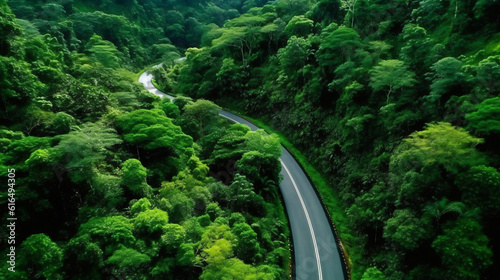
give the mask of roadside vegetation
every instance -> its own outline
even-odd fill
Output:
[[[397,1],[345,0],[297,1],[282,0],[248,10],[239,17],[227,21],[222,27],[205,33],[201,46],[186,49],[186,62],[157,70],[154,77],[165,92],[212,100],[218,104],[260,120],[279,132],[307,157],[296,155],[314,180],[323,198],[347,218],[338,225],[352,263],[353,279],[487,279],[497,275],[500,249],[498,220],[500,200],[498,129],[500,61],[498,39],[500,28],[495,10],[500,8],[496,1]],[[308,168],[311,163],[321,175]],[[321,176],[329,183],[322,184]]]

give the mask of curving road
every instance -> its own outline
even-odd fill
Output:
[[[284,179],[280,184],[280,188],[288,215],[293,239],[293,248],[295,265],[293,279],[302,280],[336,280],[347,279],[345,267],[330,224],[320,201],[307,176],[289,152],[282,147],[283,154],[280,159],[282,166],[281,173]],[[159,96],[173,99],[175,98],[162,92],[152,85],[152,75],[145,72],[139,77],[139,82],[143,84],[147,90]],[[251,130],[261,129],[249,121],[227,111],[221,110],[220,115],[234,122],[248,125]]]

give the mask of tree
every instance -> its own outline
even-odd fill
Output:
[[[356,5],[358,1],[359,0],[342,0],[341,3],[341,8],[347,11],[347,14],[344,21],[346,21],[349,19],[350,19],[350,23],[349,27],[352,28],[354,28],[355,17],[356,13]]]
[[[57,134],[65,134],[69,133],[71,129],[76,123],[76,121],[74,117],[66,113],[62,112],[59,112],[55,114],[55,115],[50,126],[56,135]]]
[[[92,191],[86,196],[86,201],[89,206],[92,205],[92,207],[85,207],[92,212],[86,213],[91,217],[95,215],[101,211],[104,213],[109,213],[110,211],[114,211],[121,208],[125,204],[126,199],[124,195],[124,191],[121,185],[121,178],[110,174],[97,173],[92,179],[91,183],[92,187]],[[80,217],[84,215],[84,211],[80,210]]]
[[[63,6],[55,3],[49,3],[45,4],[41,7],[42,9],[41,15],[44,19],[51,20],[57,20],[65,16],[66,12]]]
[[[15,43],[16,37],[20,35],[22,31],[20,26],[15,22],[15,17],[10,8],[5,1],[0,4],[0,18],[2,19],[0,22],[0,56],[4,57],[9,56],[16,52],[16,47],[17,47]]]
[[[474,131],[479,135],[490,136],[500,136],[500,120],[497,118],[500,114],[500,97],[496,97],[485,100],[478,105],[477,111],[471,113],[466,115],[466,118],[468,122],[468,128],[470,128]]]
[[[440,227],[441,220],[445,215],[449,213],[453,213],[460,216],[464,213],[465,206],[462,202],[454,201],[450,201],[446,198],[442,198],[441,200],[424,207],[423,219],[430,219],[434,220],[436,224],[436,228]]]
[[[246,177],[239,174],[236,174],[233,182],[230,186],[233,193],[233,197],[231,203],[231,207],[233,211],[238,212],[246,212],[259,217],[263,217],[265,213],[264,201],[262,197],[256,194],[253,189],[253,184],[247,181]]]
[[[481,208],[483,216],[495,216],[500,210],[500,173],[496,168],[482,165],[472,167],[466,172],[459,175],[456,181],[456,183],[461,193],[461,200],[471,208]]]
[[[77,183],[88,181],[94,173],[94,165],[105,158],[104,153],[111,147],[122,142],[118,137],[114,129],[93,123],[85,123],[68,134],[57,136],[60,140],[59,144],[53,148],[59,155],[61,159],[65,160],[66,167],[72,180]]]
[[[101,269],[104,265],[104,261],[103,257],[104,253],[98,242],[92,239],[88,233],[77,237],[74,237],[66,244],[64,253],[65,259],[65,263],[69,268],[66,272],[71,275],[80,279],[87,279],[89,280],[100,279],[101,275]]]
[[[367,271],[364,272],[362,277],[361,280],[383,280],[387,279],[383,273],[376,267],[371,267],[365,270]]]
[[[341,6],[341,0],[318,0],[312,11],[312,18],[316,22],[330,23],[338,20],[341,18],[341,14],[340,10]]]
[[[277,14],[281,18],[286,22],[295,16],[300,15],[304,15],[312,8],[313,2],[306,0],[279,0],[275,5]]]
[[[430,200],[434,200],[453,195],[453,181],[457,175],[473,166],[484,163],[484,156],[474,148],[483,140],[470,135],[462,128],[455,127],[448,123],[441,122],[433,124],[428,124],[425,130],[412,133],[395,151],[390,160],[390,185],[395,188],[397,195],[396,204],[408,206],[424,204]]]
[[[168,257],[166,258],[162,258],[156,262],[156,265],[152,268],[150,274],[154,277],[151,279],[171,279],[173,271],[175,268],[175,259]],[[141,275],[145,279],[150,276],[145,276],[146,274],[145,273]],[[150,279],[152,278],[148,278],[146,279]]]
[[[156,109],[152,110],[142,110],[144,109],[131,112],[122,117],[117,120],[117,125],[123,132],[125,142],[133,146],[138,157],[152,173],[150,181],[153,186],[159,185],[164,178],[172,177],[185,167],[186,162],[191,156],[193,152],[192,144],[194,140],[189,136],[184,134],[179,126],[174,125],[171,120],[165,116],[164,112]]]
[[[147,175],[147,168],[143,167],[140,161],[136,159],[129,159],[122,164],[122,173],[123,171],[122,180],[122,184],[131,192],[134,197],[148,197],[152,195],[152,188],[148,185],[146,181]]]
[[[443,2],[437,1],[428,0],[424,0],[419,3],[418,8],[413,11],[412,14],[418,24],[427,28],[432,28],[438,25],[444,16],[446,12],[446,8]]]
[[[186,105],[191,104],[193,103],[193,99],[189,97],[181,96],[179,96],[173,100],[173,104],[174,104],[182,111],[183,111]]]
[[[236,162],[236,167],[239,173],[247,177],[249,181],[253,183],[258,192],[265,190],[269,193],[275,195],[277,194],[276,189],[280,179],[281,164],[278,157],[276,157],[270,154],[263,154],[256,151],[251,151],[244,154],[241,159]],[[271,189],[268,187],[274,187]]]
[[[166,149],[170,151],[172,156],[178,157],[183,156],[192,145],[192,138],[182,133],[180,127],[174,125],[171,120],[164,115],[164,113],[158,110],[137,110],[124,116],[117,121],[117,125],[123,129],[125,141],[131,144],[140,146],[146,150]]]
[[[112,216],[108,217],[94,217],[85,223],[81,224],[78,234],[78,237],[83,237],[87,234],[90,238],[91,242],[97,244],[98,247],[102,249],[106,256],[111,255],[116,250],[123,246],[130,247],[134,244],[136,240],[133,233],[134,226],[130,220],[122,216]]]
[[[223,96],[226,94],[235,94],[240,93],[243,91],[245,84],[243,79],[245,78],[244,72],[242,70],[244,69],[239,65],[235,64],[234,59],[230,58],[223,58],[222,65],[220,69],[216,74],[217,80],[222,84],[224,92],[219,95]]]
[[[409,71],[402,61],[396,60],[382,60],[378,65],[374,67],[370,74],[370,78],[371,82],[370,85],[374,91],[386,90],[387,104],[389,104],[389,99],[391,94],[394,91],[407,87],[412,87],[416,83],[415,76],[413,72]]]
[[[493,96],[499,94],[498,86],[499,86],[498,82],[500,79],[500,55],[490,56],[483,60],[479,62],[477,69],[477,74],[475,80],[480,88],[486,91],[487,96]]]
[[[410,209],[403,209],[401,210],[395,210],[392,218],[388,219],[384,228],[383,237],[395,243],[399,246],[408,250],[413,250],[418,248],[422,243],[422,241],[430,237],[432,233],[420,220]]]
[[[281,156],[282,150],[279,138],[276,134],[267,134],[264,130],[260,129],[256,131],[248,131],[245,135],[245,143],[246,151],[250,152],[255,151],[265,155],[269,155],[277,159]]]
[[[443,234],[438,236],[432,244],[432,248],[440,255],[441,262],[445,269],[447,277],[458,279],[480,279],[481,272],[493,263],[492,258],[493,254],[491,250],[488,246],[488,238],[483,234],[481,225],[475,220],[467,218],[461,218],[454,222],[450,222],[445,226]]]
[[[291,80],[296,76],[297,71],[303,68],[307,62],[308,58],[312,53],[311,49],[311,45],[308,40],[299,37],[293,36],[288,40],[286,47],[279,50],[277,55],[278,57],[284,73],[288,75]]]
[[[47,279],[64,279],[61,273],[63,254],[61,248],[46,235],[42,233],[32,235],[23,242],[20,248],[19,255],[21,259],[19,262],[20,264],[21,270],[23,270],[29,275],[29,279],[34,279],[41,275]]]
[[[364,231],[374,236],[374,242],[377,243],[377,238],[380,236],[379,231],[383,228],[384,224],[392,215],[394,204],[396,200],[396,195],[392,192],[387,190],[387,186],[380,183],[372,187],[369,192],[364,192],[363,194],[356,198],[355,202],[347,211],[347,215],[353,224],[360,228],[368,228]],[[367,230],[373,230],[373,234]]]
[[[288,23],[285,28],[285,32],[290,36],[306,37],[310,34],[312,33],[313,27],[314,22],[311,20],[302,15],[300,16],[294,16]]]
[[[0,87],[2,88],[1,97],[3,107],[0,114],[0,119],[11,122],[15,120],[27,110],[27,105],[37,96],[43,95],[46,89],[45,85],[40,82],[36,76],[32,74],[29,64],[23,61],[18,60],[13,57],[8,57],[0,56]],[[5,39],[1,39],[2,43]]]
[[[234,225],[233,226],[232,231],[235,236],[237,241],[234,247],[234,252],[236,257],[250,264],[255,262],[261,257],[260,252],[260,248],[256,232],[246,223],[239,223]]]
[[[360,36],[355,30],[342,26],[335,28],[337,26],[333,24],[322,31],[319,49],[316,53],[316,57],[320,65],[333,70],[337,66],[350,59],[355,50],[363,46]],[[338,54],[340,52],[340,57]]]
[[[160,104],[160,108],[164,111],[167,117],[173,119],[177,119],[180,115],[180,110],[178,106],[171,102],[169,98],[163,98]]]
[[[145,266],[151,261],[150,257],[145,254],[139,252],[134,249],[124,247],[115,251],[105,262],[113,266],[113,273],[117,278],[117,276],[122,277],[125,275],[137,279],[143,275],[143,271],[139,270],[140,266]]]
[[[199,129],[200,127],[200,135],[203,136],[206,134],[206,131],[210,132],[209,128],[210,129],[216,126],[218,122],[216,121],[218,120],[220,107],[212,102],[206,100],[200,99],[195,102],[191,104],[187,104],[184,108],[183,116],[195,120],[198,124]]]
[[[184,182],[180,181],[173,182],[166,182],[162,183],[161,189],[159,191],[160,197],[165,198],[165,207],[161,208],[169,213],[169,218],[170,222],[176,223],[180,223],[185,220],[193,214],[194,210],[195,203],[193,200],[184,189],[186,187]]]
[[[24,123],[24,132],[28,135],[32,135],[30,134],[35,132],[42,131],[47,129],[52,121],[54,117],[53,113],[44,111],[35,106],[32,105],[27,107],[27,110]]]
[[[163,245],[166,250],[167,254],[172,255],[176,253],[178,248],[179,248],[184,241],[186,237],[185,229],[181,226],[177,224],[168,224],[164,226],[163,230],[164,234],[161,237],[161,241],[162,247]]]
[[[192,265],[195,260],[194,245],[193,243],[184,243],[182,244],[181,244],[178,250],[178,252],[175,259],[176,259],[177,263],[182,266],[188,266]]]
[[[430,87],[431,89],[429,96],[430,101],[436,102],[439,104],[444,103],[452,93],[456,95],[461,95],[461,87],[465,80],[465,76],[461,69],[462,67],[462,62],[455,58],[451,57],[445,57],[432,65],[430,70],[434,70],[431,77],[432,83]]]
[[[474,165],[482,161],[482,156],[474,147],[484,141],[482,139],[469,135],[465,129],[459,127],[455,127],[448,123],[442,122],[434,123],[428,124],[425,130],[412,133],[408,138],[406,138],[395,155],[391,158],[392,164],[402,164],[404,160],[408,160],[413,159],[418,161],[416,165],[407,167],[417,168],[423,165],[440,164],[450,171],[455,172],[461,167]]]
[[[90,39],[86,47],[86,48],[92,59],[100,63],[106,67],[111,68],[116,68],[120,66],[119,52],[116,47],[113,43],[103,39],[101,36],[94,34]]]
[[[205,280],[233,279],[238,280],[246,280],[257,279],[268,280],[275,279],[273,274],[263,271],[259,271],[259,269],[251,266],[244,263],[240,260],[235,258],[229,258],[231,259],[224,260],[219,263],[215,264],[209,264],[200,277],[200,279]]]
[[[250,130],[248,126],[239,124],[233,124],[226,130],[226,134],[220,138],[214,148],[214,150],[210,157],[210,162],[222,166],[226,166],[229,160],[237,160],[242,156],[245,151],[244,149],[245,145],[245,136]]]
[[[260,33],[265,34],[267,34],[268,38],[269,38],[268,43],[268,50],[270,53],[271,49],[271,45],[273,42],[277,45],[279,43],[280,39],[283,35],[286,24],[281,18],[276,18],[273,22],[268,24],[264,26],[260,29]]]
[[[205,257],[205,261],[210,264],[216,264],[221,262],[226,259],[234,255],[233,254],[232,246],[231,242],[225,239],[219,239],[214,242],[209,248],[204,249]]]
[[[144,197],[134,203],[130,208],[130,212],[135,216],[138,214],[147,210],[151,210],[152,206],[152,205],[148,198]]]
[[[248,56],[251,55],[251,49],[245,37],[248,31],[248,27],[233,27],[231,28],[226,28],[222,29],[222,36],[212,41],[212,46],[214,49],[232,47],[237,49],[240,53],[242,62],[244,66],[247,64]]]
[[[156,208],[151,210],[147,210],[140,213],[134,218],[134,228],[138,234],[155,239],[161,235],[164,231],[164,227],[168,224],[169,218],[168,213],[162,210]]]
[[[408,64],[410,68],[418,74],[423,74],[427,71],[429,66],[436,61],[432,61],[432,49],[435,45],[433,41],[427,33],[427,30],[420,26],[411,24],[404,25],[403,31],[399,37],[403,44],[399,57]]]

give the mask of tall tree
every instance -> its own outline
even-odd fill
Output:
[[[371,80],[370,86],[376,91],[384,90],[386,93],[386,103],[389,104],[389,98],[393,92],[406,87],[412,87],[416,83],[415,76],[413,72],[409,71],[402,61],[396,60],[383,60],[376,66],[375,66],[371,72],[370,80]]]
[[[440,256],[442,264],[446,270],[442,273],[447,277],[461,279],[481,279],[480,274],[486,268],[492,264],[492,252],[488,245],[488,238],[482,232],[482,228],[478,222],[471,219],[463,218],[448,224],[444,229],[444,233],[436,238],[432,245],[433,248]]]

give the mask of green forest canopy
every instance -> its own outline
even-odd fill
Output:
[[[48,1],[14,0],[0,2],[0,166],[16,169],[17,215],[22,222],[17,230],[18,266],[14,276],[4,268],[0,272],[4,279],[108,279],[286,279],[289,274],[288,226],[277,193],[280,151],[278,138],[240,125],[232,125],[217,116],[218,104],[266,121],[299,148],[330,184],[326,192],[320,189],[326,202],[333,201],[332,190],[341,200],[342,224],[337,223],[354,279],[488,279],[498,275],[500,248],[498,219],[500,208],[499,114],[500,34],[498,1],[470,0],[430,1],[316,0],[240,1],[70,0]],[[155,81],[165,92],[181,96],[172,103],[148,93],[135,80],[141,68],[162,62],[164,67],[154,68]],[[2,192],[1,207],[6,207],[6,193]],[[175,64],[174,60],[185,55],[186,62]]]

